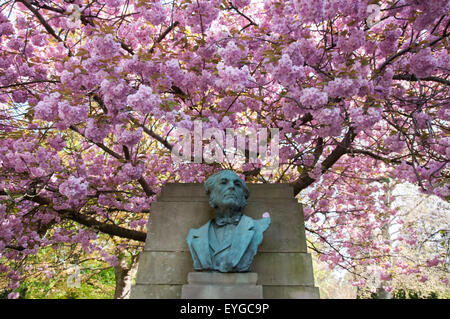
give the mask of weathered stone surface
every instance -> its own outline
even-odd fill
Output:
[[[260,201],[256,202],[249,202],[244,212],[247,215],[253,218],[260,218],[262,213],[269,212],[271,216],[271,224],[269,228],[264,234],[264,239],[258,250],[262,252],[306,252],[306,244],[303,211],[301,205],[291,199],[281,203]]]
[[[219,285],[236,285],[240,284],[247,285],[256,285],[258,280],[258,274],[253,272],[249,273],[229,273],[207,272],[190,272],[188,275],[188,284],[208,284],[215,283]]]
[[[258,283],[265,286],[270,285],[291,285],[314,286],[312,262],[311,255],[306,253],[275,253],[259,252],[255,258],[254,265],[252,271],[258,274],[259,279]]]
[[[148,232],[145,247],[146,250],[177,251],[189,251],[186,241],[186,237],[190,228],[194,227],[196,228],[201,226],[211,218],[210,214],[208,202],[187,202],[183,203],[177,202],[154,202],[151,206],[151,213],[148,225]]]
[[[209,285],[184,285],[182,288],[181,299],[263,299],[263,290],[262,286],[252,285],[220,285],[213,284]]]
[[[192,265],[192,259],[189,252],[153,251],[143,251],[139,257],[139,266],[136,281],[137,283],[160,284],[186,284],[188,272],[194,271]]]
[[[131,292],[130,299],[181,299],[181,293],[182,285],[168,284],[163,285],[151,284],[147,283],[145,284],[141,283],[137,283],[132,287]]]
[[[317,287],[309,286],[263,286],[263,298],[268,299],[320,299],[319,293],[319,289]]]
[[[262,299],[263,295],[263,289],[261,285],[256,285],[258,275],[255,273],[229,273],[207,272],[191,272],[188,276],[188,284],[182,286],[181,298],[184,299]]]

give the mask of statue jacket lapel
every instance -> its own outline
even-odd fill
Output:
[[[209,245],[208,234],[211,223],[211,220],[201,227],[197,229],[191,229],[188,235],[188,246],[192,247],[191,252],[192,257],[193,255],[194,267],[196,269],[208,269],[212,267],[212,262],[211,257],[209,251]]]
[[[231,246],[230,253],[228,257],[233,267],[237,266],[247,250],[253,238],[255,232],[254,221],[249,217],[243,214],[241,219],[234,232],[240,236],[233,236]]]
[[[211,254],[210,253],[210,247],[212,248],[214,256],[215,256],[230,246],[230,251],[227,257],[228,263],[232,265],[233,268],[240,268],[239,263],[248,250],[255,235],[255,221],[246,215],[242,215],[242,217],[235,229],[233,235],[230,241],[219,247],[219,243],[210,242],[211,238],[209,235],[210,228],[212,228],[211,220],[200,228],[196,229],[191,229],[188,235],[188,246],[191,247],[191,255],[193,256],[194,266],[195,269],[213,269]]]
[[[231,243],[231,238],[226,238],[226,241],[222,243],[219,242],[216,235],[215,228],[211,222],[211,224],[209,228],[209,246],[211,249],[214,257],[220,253],[224,250],[230,247]]]

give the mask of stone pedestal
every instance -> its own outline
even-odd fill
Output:
[[[188,274],[188,284],[182,286],[181,297],[183,299],[263,299],[263,289],[261,285],[257,285],[257,279],[258,277],[256,273],[230,273],[208,272],[192,272]]]
[[[187,184],[169,184],[164,187],[156,202],[152,203],[149,218],[147,239],[144,250],[140,255],[136,282],[131,291],[131,298],[165,298],[178,299],[182,297],[182,286],[188,284],[188,273],[194,272],[192,259],[186,241],[189,229],[200,227],[214,216],[203,188],[203,184]],[[294,199],[292,186],[285,184],[248,184],[250,195],[243,213],[255,219],[260,219],[263,212],[269,212],[272,220],[270,227],[264,234],[263,240],[254,259],[251,271],[258,274],[256,285],[262,285],[264,298],[319,298],[318,288],[314,287],[313,273],[311,255],[307,254],[302,206]]]

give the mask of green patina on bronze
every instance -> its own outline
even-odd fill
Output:
[[[267,230],[271,222],[270,217],[255,220],[243,214],[246,202],[250,194],[245,182],[235,173],[230,170],[223,170],[208,178],[204,185],[206,193],[209,197],[209,204],[213,208],[215,217],[204,225],[197,229],[190,229],[187,239],[187,243],[191,253],[195,270],[205,270],[225,272],[247,272],[251,270],[251,266],[258,247],[263,240],[263,232]]]

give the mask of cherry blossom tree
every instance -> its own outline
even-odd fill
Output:
[[[397,211],[388,205],[387,178],[417,184],[423,193],[449,199],[448,187],[450,144],[448,125],[450,119],[448,42],[450,21],[448,0],[386,0],[285,0],[184,0],[174,1],[110,0],[6,0],[0,6],[0,270],[10,281],[10,289],[17,288],[21,273],[7,265],[10,260],[20,261],[45,246],[68,242],[79,243],[87,249],[103,251],[95,242],[99,232],[122,238],[132,244],[145,241],[145,224],[156,196],[166,182],[201,182],[212,173],[224,167],[235,169],[249,182],[282,182],[292,184],[295,194],[305,205],[305,219],[311,247],[332,267],[341,267],[353,272],[362,263],[377,263],[390,252],[378,235]],[[268,170],[260,163],[176,163],[170,154],[179,140],[170,134],[177,128],[193,130],[195,121],[202,121],[203,129],[276,128],[280,131],[279,168]],[[117,264],[116,260],[104,251],[104,257]]]

